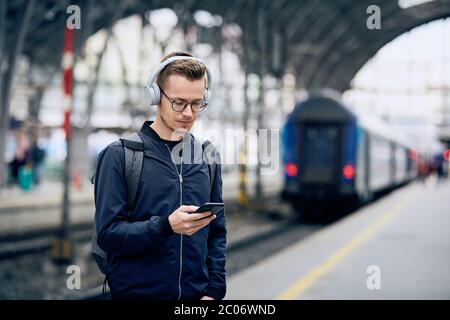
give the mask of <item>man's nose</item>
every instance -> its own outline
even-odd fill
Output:
[[[191,117],[193,116],[192,105],[190,104],[188,104],[185,108],[182,113],[184,117],[185,116],[187,117]]]

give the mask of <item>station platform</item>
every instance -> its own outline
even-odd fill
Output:
[[[63,195],[63,186],[61,182],[44,182],[39,186],[34,188],[29,191],[23,191],[16,187],[4,189],[0,189],[0,214],[25,210],[32,210],[38,208],[53,208],[61,206]],[[71,187],[70,196],[71,204],[78,205],[92,204],[94,200],[94,186],[89,182],[85,182],[84,187],[80,189]],[[237,197],[239,183],[238,179],[239,175],[237,171],[230,171],[232,172],[222,173],[223,185],[223,197],[227,199],[232,199]],[[263,189],[268,195],[272,195],[280,191],[282,184],[282,173],[269,176],[262,176]],[[247,181],[247,189],[249,197],[254,197],[256,179],[253,173],[249,171]]]
[[[416,182],[397,190],[298,242],[229,278],[226,299],[326,299],[369,299],[450,299],[450,184],[448,180],[439,184],[432,179],[425,184]]]

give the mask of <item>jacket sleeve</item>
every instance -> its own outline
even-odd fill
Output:
[[[126,205],[126,190],[124,172],[124,151],[120,142],[115,142],[107,147],[99,156],[96,170],[95,187],[94,189],[96,212],[95,218],[98,237],[98,244],[106,253],[114,256],[127,255],[139,255],[153,250],[173,232],[168,223],[168,219],[155,216],[146,221],[137,221],[131,222],[123,218],[126,214],[127,210]]]
[[[225,268],[226,252],[226,227],[225,208],[223,212],[218,214],[216,219],[210,223],[210,227],[208,241],[208,254],[206,262],[207,264],[209,276],[209,283],[206,289],[206,295],[212,297],[217,300],[223,299],[226,293],[226,272]],[[221,164],[217,164],[216,169],[216,175],[211,192],[211,202],[223,202],[222,189]]]

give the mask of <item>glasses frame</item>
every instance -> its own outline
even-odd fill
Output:
[[[174,108],[174,104],[176,101],[177,100],[173,100],[168,96],[167,95],[161,87],[160,89],[161,93],[164,95],[171,104],[171,107],[173,111],[178,112],[184,112],[188,105],[190,105],[192,112],[200,112],[204,110],[207,107],[208,103],[202,98],[203,103],[200,108],[199,110],[195,111],[192,105],[192,102],[186,102],[182,109],[181,110],[177,110]]]

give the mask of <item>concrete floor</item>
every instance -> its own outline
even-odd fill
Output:
[[[396,191],[300,241],[293,244],[284,250],[229,278],[226,299],[450,299],[450,181],[439,184],[433,179],[424,184],[413,183]]]

